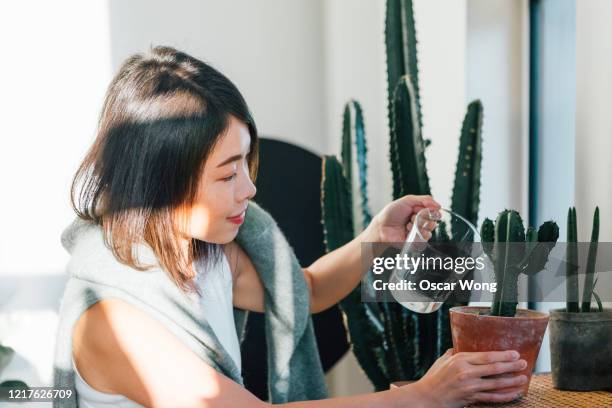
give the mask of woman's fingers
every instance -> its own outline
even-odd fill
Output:
[[[434,200],[431,195],[407,195],[401,198],[402,199],[409,203],[413,206],[426,207],[440,208],[440,204]]]
[[[513,350],[507,351],[497,351],[477,352],[473,352],[465,353],[465,361],[466,361],[472,364],[489,364],[499,362],[505,362],[518,360],[520,356],[518,352]]]
[[[446,350],[446,351],[443,355],[438,358],[441,359],[445,360],[449,358],[454,354],[454,349],[452,348],[450,348]]]
[[[498,390],[506,388],[516,387],[524,385],[527,381],[527,376],[523,375],[515,375],[517,376],[495,378],[491,379],[482,379],[478,380],[476,388],[477,388],[477,391],[487,391]]]
[[[475,365],[472,371],[475,377],[483,377],[502,374],[507,373],[517,372],[523,370],[527,367],[527,362],[523,359],[511,362],[498,362],[490,364],[479,365]]]
[[[420,229],[425,229],[431,231],[433,231],[436,227],[438,222],[434,221],[425,221],[421,220],[419,224]],[[416,215],[413,215],[410,220],[410,221],[407,225],[407,226],[411,226],[415,224],[416,219]]]

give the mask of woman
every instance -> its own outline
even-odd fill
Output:
[[[79,217],[102,229],[110,252],[123,264],[136,270],[147,270],[133,252],[133,245],[147,244],[168,277],[186,294],[195,293],[205,302],[203,308],[213,330],[238,367],[240,359],[239,342],[233,324],[232,308],[264,312],[266,291],[251,258],[235,240],[256,190],[254,184],[258,158],[256,126],[239,91],[228,79],[207,64],[169,47],[155,47],[146,55],[134,55],[125,62],[109,87],[101,116],[98,135],[76,175],[73,185],[73,206]],[[95,300],[75,321],[71,348],[79,405],[94,408],[105,406],[197,407],[268,407],[233,380],[193,353],[187,345],[144,310],[120,299],[109,297]],[[454,354],[449,350],[433,365],[421,380],[399,389],[351,397],[288,403],[295,407],[402,407],[409,406],[458,407],[476,401],[501,402],[516,399],[527,377],[483,378],[491,375],[517,372],[527,365],[514,351]],[[439,205],[429,196],[405,196],[387,205],[357,238],[301,270],[308,288],[310,309],[313,314],[336,304],[357,285],[361,277],[361,242],[403,242],[414,214],[423,208],[439,209]],[[81,245],[71,261],[81,272],[105,251]],[[194,262],[204,260],[208,268],[205,274],[194,269]],[[77,255],[91,263],[73,261]]]

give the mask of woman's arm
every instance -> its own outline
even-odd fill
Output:
[[[349,243],[323,256],[307,268],[302,268],[306,282],[310,291],[310,309],[312,313],[320,312],[336,304],[344,297],[358,284],[362,275],[361,242],[372,242],[373,222],[370,226]],[[236,243],[236,242],[232,242],[223,246],[234,278],[233,293],[233,305],[241,309],[259,312],[264,312],[264,289],[258,274],[247,253]],[[370,258],[374,255],[370,254]]]
[[[370,231],[368,228],[350,242],[342,247],[323,256],[310,266],[302,269],[310,291],[310,309],[312,313],[320,312],[334,305],[345,296],[357,285],[361,278],[361,242],[368,242]],[[234,277],[233,294],[233,303],[235,307],[258,312],[264,312],[264,289],[258,274],[247,253],[237,244],[237,243],[233,242],[224,246],[224,250]]]
[[[357,286],[365,272],[363,264],[370,265],[373,260],[374,254],[369,251],[363,253],[364,258],[362,261],[362,243],[375,242],[375,234],[377,229],[375,225],[378,221],[375,217],[368,227],[347,244],[328,253],[317,260],[309,266],[303,269],[311,294],[311,303],[310,308],[312,313],[317,313],[323,311],[336,304],[353,290]]]
[[[95,304],[81,315],[73,333],[73,354],[79,371],[89,385],[103,392],[121,394],[145,407],[268,408],[272,406],[258,399],[247,390],[207,365],[159,322],[137,308],[119,299],[105,299]],[[367,408],[432,407],[459,407],[474,401],[507,401],[517,396],[519,386],[527,380],[525,376],[484,380],[480,376],[519,371],[527,363],[510,356],[510,352],[462,353],[453,356],[447,351],[419,382],[398,389],[363,395],[314,401],[297,402],[279,405],[289,408],[344,408],[363,407]],[[504,392],[491,390],[504,388]]]
[[[440,205],[429,196],[421,196],[407,195],[390,203],[374,217],[369,226],[351,241],[343,246],[323,256],[302,271],[310,291],[310,309],[312,313],[320,312],[336,304],[355,288],[361,279],[364,272],[364,264],[370,265],[375,255],[368,247],[368,252],[362,254],[361,243],[392,242],[403,242],[417,212],[424,208],[440,209]],[[230,264],[234,278],[233,298],[235,306],[242,309],[263,312],[264,308],[264,290],[258,274],[246,252],[235,242],[224,245],[224,250]],[[422,226],[425,236],[434,227],[435,223]]]
[[[417,212],[424,208],[439,209],[440,205],[429,196],[421,196],[407,195],[388,204],[375,216],[365,230],[348,243],[320,258],[311,265],[304,269],[305,276],[311,291],[311,311],[314,313],[322,311],[336,304],[355,288],[373,261],[374,257],[381,254],[374,254],[372,246],[368,245],[362,247],[362,243],[393,243],[404,242]],[[434,222],[422,226],[424,235],[428,234],[436,226]]]

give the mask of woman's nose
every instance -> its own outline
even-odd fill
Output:
[[[249,190],[248,199],[252,199],[255,195],[257,190],[256,187],[249,177]]]
[[[253,198],[255,195],[257,190],[249,175],[247,173],[247,177],[245,177],[245,182],[242,190],[242,194],[240,195],[241,201],[243,200],[247,200]]]

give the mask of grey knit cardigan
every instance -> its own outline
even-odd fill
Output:
[[[136,247],[138,258],[144,263],[157,265],[153,269],[139,271],[119,262],[104,243],[102,230],[99,226],[77,218],[62,233],[62,245],[72,254],[66,270],[69,276],[60,305],[59,320],[54,359],[54,388],[71,388],[73,398],[53,400],[53,407],[78,407],[72,363],[72,333],[74,325],[80,315],[99,300],[112,297],[122,299],[147,312],[161,323],[205,362],[237,383],[244,385],[240,371],[209,325],[194,294],[184,294],[160,267],[151,248],[144,244]],[[326,398],[327,394],[309,309],[309,292],[300,266],[291,247],[273,218],[255,202],[251,201],[236,240],[249,256],[259,274],[265,289],[265,329],[267,341],[269,396],[269,402],[276,403]],[[249,312],[234,308],[234,315],[237,332],[242,342]]]

